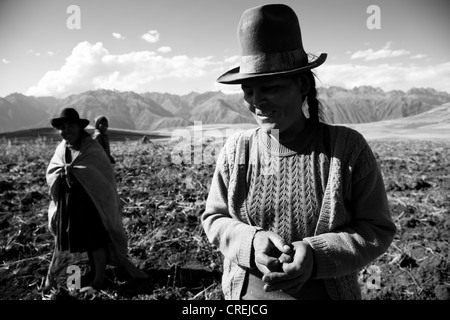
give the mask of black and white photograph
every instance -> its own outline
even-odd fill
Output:
[[[292,300],[282,305],[288,313],[296,309],[294,300],[450,300],[450,19],[450,3],[445,0],[317,0],[244,1],[194,0],[0,0],[0,300],[119,301],[159,301],[174,318],[276,317],[280,307],[272,301]],[[172,308],[166,301],[176,301]]]

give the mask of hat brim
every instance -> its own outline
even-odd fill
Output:
[[[55,118],[50,121],[52,126],[55,128],[57,128],[61,126],[62,124],[67,123],[73,123],[74,121],[70,119],[66,118]],[[76,122],[83,128],[87,127],[90,121],[86,119],[80,119],[76,121],[74,122]]]
[[[288,76],[315,68],[323,64],[327,57],[327,53],[322,53],[318,58],[310,62],[305,66],[286,71],[275,72],[263,73],[240,73],[240,67],[234,68],[220,76],[216,81],[223,84],[241,84],[254,79],[263,79],[267,78]]]

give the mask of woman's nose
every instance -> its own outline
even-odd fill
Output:
[[[59,132],[62,134],[64,134],[68,132],[69,130],[70,129],[66,126],[62,126],[59,128]]]
[[[263,104],[265,103],[264,99],[264,95],[256,90],[253,93],[253,101],[252,103],[254,107],[260,109]]]

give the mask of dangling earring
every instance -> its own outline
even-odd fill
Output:
[[[309,110],[309,106],[307,102],[307,98],[305,98],[302,105],[302,109],[303,113],[308,120],[310,117]]]

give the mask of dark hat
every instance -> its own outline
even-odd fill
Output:
[[[80,119],[78,112],[75,109],[71,108],[66,108],[61,111],[60,117],[52,119],[51,121],[51,125],[56,128],[60,127],[62,124],[67,123],[77,123],[83,128],[84,128],[89,124],[89,120],[85,119]]]
[[[241,51],[240,66],[229,71],[224,74],[217,79],[218,83],[231,84],[239,84],[251,79],[264,77],[281,76],[285,76],[297,73],[318,67],[325,62],[327,54],[323,53],[318,56],[307,54],[303,47],[300,27],[297,15],[289,6],[281,4],[270,4],[248,9],[243,13],[238,26],[238,37],[240,44]]]

